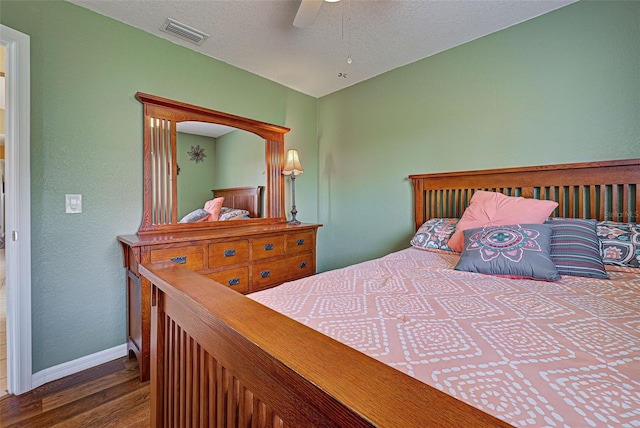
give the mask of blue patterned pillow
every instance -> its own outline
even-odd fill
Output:
[[[550,257],[551,226],[543,224],[524,224],[520,225],[494,226],[470,229],[464,231],[464,245],[460,260],[454,269],[463,271],[505,276],[516,278],[526,278],[553,281],[560,279],[557,269]]]
[[[640,267],[640,223],[627,223],[608,221],[597,222],[597,234],[603,245],[602,249],[603,261],[605,264],[609,264],[636,268]]]
[[[561,218],[551,218],[546,221],[552,228],[550,254],[551,259],[556,266],[559,274],[564,275],[609,279],[607,275],[600,251],[600,242],[596,233],[596,220]]]
[[[446,244],[454,232],[459,219],[457,218],[432,218],[423,223],[411,240],[411,245],[416,248],[430,250],[435,250],[454,251]]]

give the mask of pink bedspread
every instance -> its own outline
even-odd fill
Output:
[[[453,271],[458,255],[431,252],[410,248],[378,259],[281,285],[249,296],[255,300],[515,426],[557,426],[578,427],[595,426],[640,427],[640,269],[614,268],[608,270],[611,281],[564,276],[559,282],[519,280]]]

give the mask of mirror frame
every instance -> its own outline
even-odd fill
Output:
[[[143,218],[138,234],[179,231],[196,231],[226,227],[236,227],[264,223],[286,222],[284,206],[284,177],[282,173],[284,162],[284,135],[291,130],[288,128],[238,116],[144,93],[137,92],[135,98],[143,104]],[[177,214],[177,180],[171,180],[171,190],[172,200],[176,201],[168,212],[169,221],[162,223],[153,223],[153,209],[152,136],[152,119],[161,119],[170,123],[170,141],[173,159],[175,159],[176,143],[176,123],[186,121],[196,121],[220,124],[230,126],[256,134],[265,140],[265,154],[267,177],[266,184],[265,217],[253,219],[194,223],[178,223]],[[173,162],[171,166],[172,177],[177,177],[177,163]]]

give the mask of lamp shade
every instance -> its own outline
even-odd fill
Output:
[[[303,169],[300,163],[298,155],[298,151],[295,149],[290,149],[287,153],[285,165],[282,174],[289,175],[293,174],[295,176],[299,175],[303,173]]]

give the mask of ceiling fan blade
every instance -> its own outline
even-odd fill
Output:
[[[317,14],[322,4],[322,0],[301,0],[299,8],[294,20],[292,24],[296,27],[302,28],[310,26],[314,23]]]

